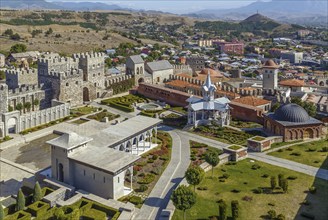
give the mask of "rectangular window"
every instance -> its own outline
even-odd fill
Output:
[[[119,176],[118,178],[118,184],[120,181]]]
[[[93,179],[95,180],[95,172],[93,175]]]
[[[84,170],[83,174],[84,172],[84,177],[86,175],[86,171]]]
[[[103,178],[103,182],[105,183],[106,182],[106,178],[104,176]]]

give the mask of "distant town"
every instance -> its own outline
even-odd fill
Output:
[[[240,22],[217,21],[151,12],[77,12],[57,10],[4,10],[0,11],[1,34],[0,41],[0,220],[19,219],[110,219],[114,220],[175,219],[247,219],[327,219],[328,215],[328,136],[328,34],[325,28],[280,23],[257,13]]]

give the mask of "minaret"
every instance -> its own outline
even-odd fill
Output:
[[[204,101],[209,101],[214,100],[214,94],[217,89],[215,85],[213,84],[212,84],[210,76],[210,71],[208,71],[208,74],[205,82],[202,87],[202,89],[203,97]]]

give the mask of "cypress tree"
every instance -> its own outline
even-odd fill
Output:
[[[277,187],[276,177],[272,176],[270,181],[271,185],[271,188],[272,190],[275,189],[276,185]]]
[[[226,204],[222,199],[219,203],[219,219],[222,220],[226,220],[227,218],[227,206]]]
[[[234,220],[238,219],[239,215],[239,202],[236,200],[232,200],[231,203],[232,217]]]
[[[41,188],[38,182],[37,181],[34,187],[33,199],[33,203],[34,202],[38,201],[42,199],[42,193]]]
[[[283,188],[282,187],[282,182],[284,178],[284,175],[283,174],[279,174],[278,177],[278,183],[279,187]]]
[[[23,210],[25,207],[25,197],[21,189],[19,189],[16,200],[16,211]]]

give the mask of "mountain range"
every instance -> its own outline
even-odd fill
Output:
[[[239,21],[244,19],[253,14],[258,12],[278,21],[285,23],[294,23],[304,25],[318,25],[327,26],[328,18],[328,2],[325,0],[281,0],[261,1],[261,0],[242,7],[231,9],[207,9],[188,14],[184,16],[219,20],[230,20]],[[90,0],[86,2],[64,2],[60,1],[52,2],[48,2],[44,0],[1,0],[0,8],[23,9],[45,9],[82,11],[107,10],[133,10],[124,8],[116,4],[109,4],[98,2],[91,2]],[[159,10],[158,13],[162,13]]]

